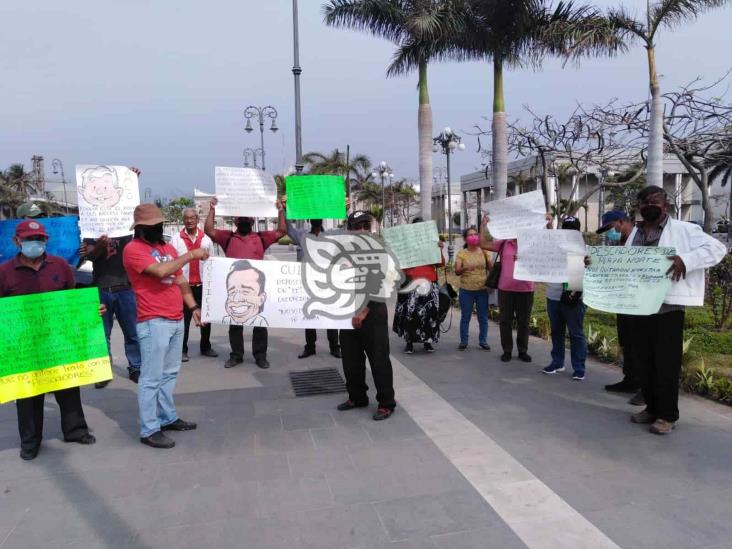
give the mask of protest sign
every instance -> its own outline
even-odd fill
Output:
[[[296,262],[245,260],[215,257],[204,262],[202,275],[203,289],[202,318],[204,322],[255,327],[333,329],[352,329],[351,319],[336,320],[320,316],[306,317],[303,308],[309,298],[303,286],[301,273],[302,263]]]
[[[555,283],[563,283],[569,281],[569,267],[568,258],[569,254],[584,256],[585,250],[585,245],[582,235],[579,231],[571,230],[522,229],[518,231],[518,250],[514,270],[514,278],[520,280]]]
[[[277,197],[276,184],[273,176],[263,171],[252,168],[224,167],[215,167],[215,191],[218,202],[216,209],[217,215],[224,216],[277,217],[278,211],[275,204]]]
[[[583,282],[585,267],[585,255],[575,255],[569,254],[567,258],[568,262],[568,269],[567,290],[572,291],[583,291]]]
[[[45,229],[49,236],[47,247],[47,252],[65,259],[74,269],[79,261],[79,249],[81,242],[79,226],[79,218],[75,216],[62,216],[64,217],[35,218]],[[18,253],[19,249],[14,243],[12,239],[15,235],[16,226],[24,220],[23,219],[0,221],[0,264],[12,258]]]
[[[303,175],[286,177],[287,213],[287,218],[293,220],[322,219],[346,219],[345,188],[345,182],[343,176],[327,175]]]
[[[546,208],[542,192],[538,190],[500,200],[490,201],[484,204],[484,208],[490,219],[488,227],[491,236],[495,239],[500,240],[517,238],[518,231],[522,229],[546,229]]]
[[[76,165],[76,175],[81,238],[96,238],[105,234],[110,237],[120,237],[132,234],[133,213],[135,208],[140,202],[138,180],[137,175],[127,167],[122,166]]]
[[[672,283],[666,272],[672,263],[666,257],[675,255],[675,248],[630,246],[632,247],[614,246],[616,247],[590,247],[589,252],[591,263],[586,269],[583,283],[584,301],[586,305],[595,309],[608,312],[643,316],[657,314]]]
[[[441,251],[438,245],[439,238],[437,226],[434,220],[430,221],[396,226],[384,229],[383,235],[388,247],[397,260],[400,269],[408,268],[417,266],[437,264],[441,262]]]
[[[0,298],[0,316],[11,319],[0,333],[0,403],[54,391],[112,379],[111,367],[102,320],[99,314],[99,297],[97,288],[88,288]]]

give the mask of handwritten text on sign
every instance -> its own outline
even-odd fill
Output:
[[[383,234],[389,248],[398,261],[398,265],[400,269],[408,268],[417,266],[437,264],[441,262],[441,252],[438,246],[439,237],[436,222],[432,220],[430,221],[397,226],[384,229]]]
[[[123,166],[85,165],[76,165],[76,175],[81,238],[97,238],[104,234],[110,237],[119,237],[132,234],[133,213],[135,208],[140,202],[138,180],[137,175],[128,168]]]
[[[546,210],[542,191],[533,191],[504,199],[488,202],[483,206],[490,219],[488,228],[492,237],[499,240],[516,238],[520,229],[544,229],[547,223],[545,218]]]
[[[675,255],[675,248],[649,247],[589,247],[591,263],[586,269],[583,283],[584,301],[589,307],[606,312],[645,316],[646,315],[657,314],[672,283],[666,272],[672,263],[666,257]]]
[[[215,187],[218,204],[216,208],[217,215],[228,216],[277,217],[278,213],[275,203],[277,195],[276,186],[273,176],[261,170],[250,168],[226,167],[215,167]]]
[[[585,252],[585,245],[581,232],[573,230],[544,230],[518,230],[518,258],[515,263],[514,278],[521,280],[555,283],[561,283],[568,282],[570,277],[568,257],[570,254],[583,256]]]

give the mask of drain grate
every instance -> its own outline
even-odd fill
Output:
[[[345,382],[336,368],[325,368],[305,371],[290,372],[290,380],[296,397],[319,395],[346,392]]]

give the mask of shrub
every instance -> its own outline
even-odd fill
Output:
[[[712,312],[714,320],[714,325],[717,329],[721,330],[725,328],[729,319],[732,314],[732,253],[728,253],[722,261],[717,265],[709,270],[708,279],[709,277],[708,299]]]

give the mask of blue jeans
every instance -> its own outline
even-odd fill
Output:
[[[580,303],[573,307],[557,301],[547,299],[547,310],[551,326],[552,346],[552,367],[560,367],[564,366],[565,350],[565,333],[569,330],[571,362],[575,374],[585,374],[585,362],[587,355],[587,344],[583,328],[583,324],[586,308],[584,304]]]
[[[488,322],[488,293],[484,290],[470,290],[460,289],[459,294],[459,303],[461,311],[460,332],[460,343],[467,345],[469,338],[469,326],[472,314],[474,303],[476,308],[479,326],[479,344],[487,344]]]
[[[156,318],[136,324],[142,360],[142,364],[138,386],[138,401],[141,427],[140,436],[145,438],[178,419],[173,399],[173,391],[181,365],[184,325],[183,320],[170,320],[162,318]]]
[[[140,350],[137,333],[136,320],[136,301],[133,289],[116,292],[109,292],[100,290],[101,303],[106,306],[107,311],[103,316],[103,322],[108,348],[111,356],[111,344],[110,340],[115,316],[123,332],[125,353],[128,363],[128,371],[139,371],[141,362]]]

